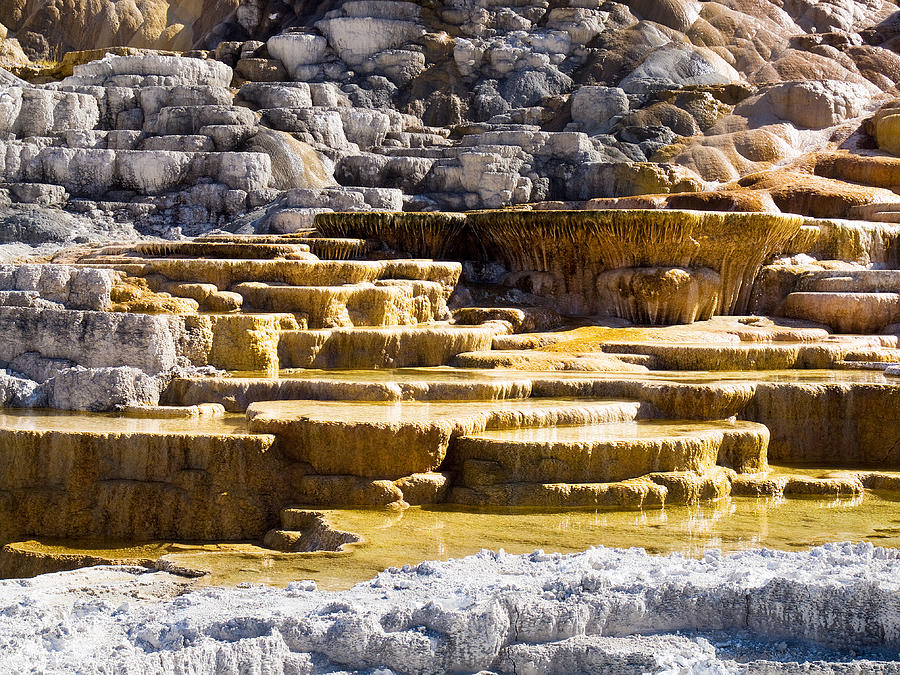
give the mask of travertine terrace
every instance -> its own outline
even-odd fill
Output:
[[[284,511],[303,507],[427,505],[655,508],[738,495],[858,494],[868,487],[893,486],[900,432],[894,371],[900,352],[892,327],[900,317],[886,314],[845,311],[830,325],[809,298],[857,296],[890,304],[896,271],[872,267],[820,273],[812,254],[825,236],[856,241],[855,227],[790,216],[657,210],[479,212],[471,215],[328,214],[317,229],[286,235],[211,235],[184,242],[121,244],[62,251],[53,262],[3,266],[5,390],[9,407],[1,424],[5,537],[254,540],[289,549],[304,539],[284,525]],[[834,469],[829,478],[768,477],[769,461]],[[646,326],[698,310],[691,303],[713,303],[705,318],[678,326]],[[341,239],[370,242],[347,259],[327,259]],[[441,238],[440,249],[456,252],[462,262],[415,258]],[[470,281],[476,270],[492,266],[508,270],[504,279]],[[771,316],[745,314],[751,304],[769,307]],[[572,329],[576,309],[592,313]],[[78,411],[113,412],[114,417],[92,417]],[[482,250],[489,260],[471,261]]]
[[[541,549],[572,551],[603,542],[698,554],[665,528],[705,522],[757,530],[733,548],[752,548],[767,538],[745,515],[783,504],[788,513],[810,512],[817,544],[861,531],[848,503],[893,523],[900,465],[900,7],[887,0],[468,1],[329,0],[316,4],[242,0],[124,4],[12,0],[0,12],[0,577],[28,577],[98,564],[168,571],[159,598],[202,580],[256,581],[249,564],[279,568],[267,581],[307,572],[334,586],[396,563],[421,564],[425,549],[394,526],[472,528],[472,546],[529,540],[516,522],[546,523],[550,513],[620,524],[633,513],[634,539],[571,540],[548,527]],[[654,642],[608,642],[617,629],[528,600],[524,609],[490,586],[485,635],[465,635],[478,621],[421,619],[435,635],[420,662],[406,664],[419,637],[384,638],[414,632],[413,609],[379,613],[378,629],[348,629],[326,649],[305,629],[301,660],[277,656],[286,673],[388,667],[405,672],[478,669],[579,672],[601,667],[677,667],[646,660]],[[896,553],[860,547],[815,549],[778,565],[820,569],[820,556],[875,570],[886,610],[870,607],[856,583],[835,583],[853,598],[845,614],[878,626],[881,638],[825,635],[818,625],[839,622],[837,609],[799,610],[810,650],[856,649],[867,658],[896,658],[896,591],[887,583]],[[783,612],[767,631],[728,613],[727,620],[649,621],[644,631],[744,631],[763,641],[793,623]],[[794,587],[728,586],[712,553],[703,561],[718,595],[795,603]],[[661,637],[693,668],[726,668],[706,638]],[[226,649],[210,660],[127,661],[132,668],[242,670]],[[571,563],[645,565],[642,558],[602,550]],[[362,634],[373,641],[372,657],[337,654]],[[538,553],[509,567],[552,561],[567,575],[570,563]],[[754,647],[740,647],[729,662],[762,664]],[[485,553],[460,567],[498,575]],[[636,613],[620,620],[622,637],[641,633]],[[520,640],[506,624],[520,609],[528,615]],[[62,591],[105,572],[58,577]],[[130,589],[135,572],[119,569],[107,578]],[[815,651],[824,661],[854,661],[856,654]],[[892,525],[863,531],[894,543]],[[457,569],[423,562],[416,575]],[[764,552],[745,554],[755,570],[765,568]],[[440,558],[461,550],[456,531]],[[449,656],[444,639],[474,655]],[[602,596],[607,580],[577,591]],[[168,640],[141,636],[151,652]],[[810,655],[792,643],[785,652],[799,659]],[[315,587],[291,584],[288,598]],[[50,657],[47,668],[75,666]],[[0,583],[0,599],[18,596]]]

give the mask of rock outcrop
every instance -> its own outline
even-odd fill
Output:
[[[284,134],[250,133],[259,124],[239,111],[217,112],[209,107],[233,102],[222,90],[199,92],[146,109],[116,89],[111,102],[100,101],[104,122],[79,129],[144,132],[146,148],[96,144],[97,149],[203,152],[261,152],[272,157],[269,177],[262,166],[245,167],[242,173],[260,172],[265,188],[325,187],[333,176],[345,187],[402,189],[405,210],[494,208],[546,200],[573,200],[698,192],[788,163],[801,170],[810,150],[832,150],[842,143],[853,152],[865,146],[863,121],[889,98],[900,76],[900,61],[892,50],[894,3],[883,1],[793,6],[651,3],[546,6],[539,2],[510,7],[444,1],[428,8],[406,1],[328,3],[303,10],[243,1],[170,7],[166,16],[153,4],[125,13],[110,6],[59,6],[52,21],[46,10],[21,0],[0,15],[9,32],[8,44],[23,40],[36,55],[38,37],[56,52],[122,46],[179,50],[192,58],[136,53],[102,65],[67,56],[76,73],[68,86],[109,86],[130,89],[175,85],[216,88],[246,83],[238,98],[259,112],[262,125]],[[197,167],[180,176],[182,161],[164,191],[182,192],[196,180],[222,182],[215,168]],[[889,150],[890,106],[879,111],[867,128]],[[230,189],[249,192],[244,212],[270,203],[275,195],[226,183]],[[232,195],[230,209],[210,209],[205,229],[241,214]],[[782,211],[833,217],[804,205],[775,199]],[[107,179],[99,182],[114,192],[142,189]],[[9,182],[52,182],[50,177],[11,177]],[[287,136],[313,146],[316,152],[295,145]],[[68,73],[47,68],[48,77]],[[163,107],[173,108],[151,124]],[[87,60],[103,54],[85,52]]]

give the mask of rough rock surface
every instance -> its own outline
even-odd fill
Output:
[[[128,9],[102,0],[85,7],[61,0],[52,12],[32,0],[16,0],[0,12],[9,64],[23,48],[33,55],[72,50],[55,66],[20,66],[38,82],[69,75],[60,83],[29,86],[11,79],[0,97],[0,129],[18,135],[0,155],[0,182],[52,184],[69,192],[52,196],[63,207],[69,198],[95,200],[105,212],[116,202],[142,204],[129,218],[144,231],[176,236],[225,226],[255,209],[272,204],[285,189],[332,185],[334,179],[349,188],[403,189],[405,210],[465,210],[551,200],[574,200],[707,191],[774,166],[791,164],[801,179],[810,175],[809,152],[842,149],[862,163],[872,143],[892,152],[890,105],[868,126],[865,119],[896,94],[900,62],[893,48],[898,33],[895,4],[886,0],[815,2],[636,2],[490,3],[485,7],[461,0],[444,0],[426,8],[408,1],[378,0],[291,7],[266,0],[206,0],[202,2],[145,2]],[[825,215],[802,200],[776,200],[779,209],[807,215]],[[843,176],[830,190],[865,181]],[[237,109],[227,87],[243,85]],[[175,49],[185,53],[142,51],[133,47]],[[28,191],[16,187],[10,194],[19,202]],[[119,56],[103,56],[111,45],[132,45],[114,50]],[[871,192],[860,203],[882,201]]]
[[[97,568],[0,583],[0,643],[7,666],[19,672],[103,672],[134,669],[147,673],[198,670],[246,671],[263,661],[272,672],[312,673],[342,671],[395,672],[523,672],[710,673],[893,672],[900,638],[896,625],[897,554],[868,544],[831,544],[798,554],[761,550],[727,556],[711,550],[702,560],[650,556],[638,549],[620,550],[600,548],[565,556],[539,552],[521,557],[485,551],[469,558],[388,570],[346,592],[317,592],[314,582],[296,581],[283,590],[261,587],[185,590],[185,583],[163,572],[151,573],[136,568]]]

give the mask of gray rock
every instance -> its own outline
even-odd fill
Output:
[[[629,99],[623,90],[615,87],[593,86],[586,86],[578,89],[571,98],[572,120],[580,124],[583,130],[590,134],[607,131],[611,120],[628,112],[629,108]]]
[[[30,87],[30,84],[14,75],[4,68],[0,68],[0,85],[7,86],[17,86]]]
[[[108,56],[103,59],[74,67],[74,75],[63,82],[74,84],[104,85],[109,81],[136,84],[170,80],[172,86],[179,84],[196,85],[208,85],[229,87],[233,76],[232,69],[223,63],[212,60],[204,60],[175,56],[154,55],[117,56]]]
[[[45,404],[46,399],[44,391],[37,382],[27,378],[19,377],[5,370],[0,370],[0,408],[25,408],[40,407]]]
[[[63,206],[68,200],[69,195],[62,186],[38,183],[10,183],[7,187],[11,196],[16,202],[44,206]]]
[[[385,183],[384,170],[392,159],[385,155],[370,153],[363,153],[346,156],[340,159],[335,168],[335,177],[341,184],[363,186],[376,187]]]
[[[182,106],[225,106],[230,107],[233,101],[230,90],[220,86],[196,85],[181,85],[173,87],[144,87],[138,90],[137,98],[141,109],[148,118],[159,113],[163,108]]]
[[[315,216],[321,213],[326,213],[333,212],[332,209],[322,208],[287,208],[274,211],[267,217],[267,231],[272,233],[285,234],[313,228]]]
[[[255,105],[260,108],[307,108],[313,105],[310,88],[307,83],[268,83],[248,82],[242,86],[238,93],[239,98]]]
[[[149,137],[144,140],[140,149],[147,151],[172,151],[195,152],[208,152],[215,151],[215,145],[213,141],[209,136],[197,134],[195,135],[177,135]]]
[[[61,372],[46,383],[48,407],[67,410],[83,410],[96,412],[109,411],[132,405],[155,405],[159,404],[160,384],[158,380],[135,368],[127,366],[96,368],[73,367]]]
[[[67,241],[76,225],[76,219],[65,212],[36,207],[20,207],[18,208],[0,208],[0,243],[14,243],[18,242],[34,245],[49,243],[59,243]]]
[[[100,197],[113,188],[115,182],[116,152],[109,150],[54,148],[46,148],[40,152],[39,158],[44,180],[65,187],[72,195]]]
[[[212,140],[215,150],[221,152],[240,150],[245,143],[255,136],[261,127],[254,125],[209,125],[200,128],[199,133],[206,136]]]
[[[307,142],[319,143],[335,150],[346,149],[348,144],[344,129],[343,121],[337,111],[314,108],[310,109],[297,109],[276,108],[262,110],[262,124],[278,130],[305,134]]]
[[[71,309],[80,309],[103,310],[109,307],[111,290],[117,274],[110,270],[74,267],[62,265],[44,264],[24,264],[20,265],[6,264],[0,266],[0,289],[11,291],[24,291],[37,293],[42,299],[59,304]]]
[[[100,113],[97,101],[94,97],[86,94],[32,87],[6,86],[0,88],[0,133],[12,133],[20,137],[45,136],[62,133],[68,130],[93,129],[99,121]]]
[[[476,93],[471,106],[470,111],[475,121],[486,121],[497,115],[505,114],[510,108],[510,105],[500,94],[497,90],[495,81],[488,81],[475,88]]]
[[[546,98],[568,92],[574,85],[572,79],[555,69],[550,67],[538,70],[526,70],[518,72],[509,77],[500,84],[499,94],[513,107],[528,107],[536,105]]]
[[[5,337],[0,343],[0,360],[8,362],[25,352],[37,352],[48,358],[64,358],[88,367],[111,367],[125,363],[150,373],[165,372],[175,365],[185,339],[183,322],[172,316],[70,310],[0,307],[0,333]]]
[[[115,153],[115,186],[143,194],[158,194],[176,189],[189,178],[193,156],[189,153],[157,151],[123,151]]]
[[[7,290],[0,290],[0,306],[9,307],[48,307],[63,308],[63,306],[57,303],[42,299],[37,291]]]
[[[323,60],[328,45],[325,37],[303,33],[287,33],[274,36],[268,39],[266,45],[271,56],[280,60],[284,65],[289,75],[296,80],[299,67],[317,64]]]
[[[642,63],[620,82],[619,86],[628,93],[643,93],[663,89],[672,89],[692,85],[725,84],[741,80],[739,74],[725,61],[711,52],[701,53],[684,46],[665,46],[649,53]]]
[[[335,83],[329,82],[321,83],[308,83],[313,105],[319,107],[333,107],[350,105],[349,99],[339,88]]]
[[[869,99],[866,87],[852,83],[830,80],[818,82],[808,81],[782,83],[769,89],[765,96],[770,100],[774,113],[782,119],[788,120],[801,127],[820,129],[832,126],[845,120],[859,115]]]
[[[349,107],[340,107],[335,109],[341,118],[345,136],[349,142],[356,143],[362,148],[370,148],[380,145],[384,140],[387,134],[391,129],[391,120],[387,114],[379,111]]]
[[[235,125],[254,126],[258,123],[256,117],[250,109],[235,107],[228,105],[191,105],[189,106],[174,106],[162,108],[155,120],[149,124],[145,124],[148,130],[159,135],[190,134],[199,133],[201,128],[212,125]]]
[[[67,359],[47,358],[36,352],[26,352],[14,358],[9,364],[8,369],[13,372],[22,374],[39,383],[43,383],[67,369],[74,367],[75,363]]]
[[[339,188],[328,190],[300,189],[289,190],[286,194],[286,204],[290,207],[331,209],[333,211],[352,211],[369,210],[361,191],[350,188]]]
[[[288,79],[288,74],[285,68],[280,61],[276,59],[258,58],[241,58],[237,63],[235,69],[236,74],[243,79],[255,82],[280,82]]]
[[[403,210],[403,195],[401,190],[397,189],[383,188],[364,187],[362,188],[356,188],[362,195],[367,205],[376,210],[380,210],[398,212]]]

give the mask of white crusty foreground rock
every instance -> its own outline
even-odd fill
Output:
[[[468,558],[385,571],[371,581],[342,592],[317,592],[313,582],[294,582],[285,590],[256,586],[234,589],[210,588],[185,592],[188,582],[163,572],[149,573],[137,568],[96,568],[0,582],[0,652],[7,672],[152,673],[165,672],[270,673],[367,672],[428,673],[493,671],[523,673],[692,673],[899,672],[895,659],[900,641],[900,552],[865,545],[831,544],[800,553],[758,550],[725,557],[710,551],[703,560],[649,556],[641,550],[595,549],[567,556],[538,553],[520,556],[484,552]]]

